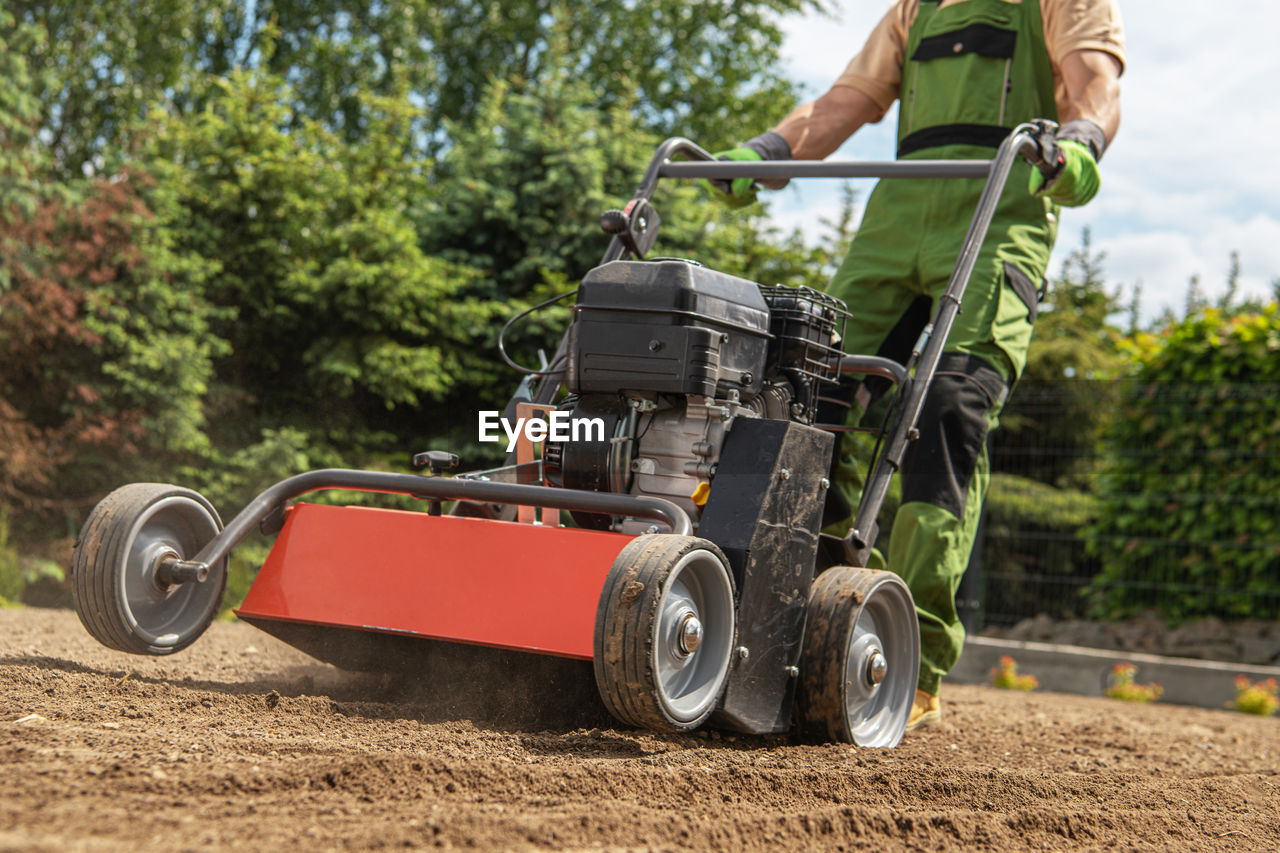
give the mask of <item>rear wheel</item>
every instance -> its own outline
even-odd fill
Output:
[[[664,534],[640,536],[625,547],[608,572],[598,607],[594,640],[594,669],[599,692],[608,710],[623,723],[657,730],[688,731],[700,725],[715,709],[727,680],[736,634],[734,587],[725,557],[713,543],[692,537]]]
[[[800,708],[804,730],[811,737],[871,747],[893,747],[901,740],[912,705],[920,666],[919,628],[911,595],[903,580],[891,573],[858,568],[834,567],[820,574],[811,584],[801,664]]]
[[[113,491],[94,508],[79,535],[71,563],[71,586],[77,612],[86,629],[103,645],[134,654],[166,655],[186,647],[203,633],[220,608],[226,581],[226,559],[211,567],[205,582],[164,583],[156,572],[165,561],[192,559],[223,527],[211,503],[192,490],[166,484],[134,483]]]

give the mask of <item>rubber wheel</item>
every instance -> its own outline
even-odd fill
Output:
[[[893,573],[858,568],[834,567],[820,574],[811,585],[801,661],[801,685],[798,694],[802,729],[809,738],[849,743],[867,747],[894,747],[901,741],[911,709],[919,674],[920,656],[919,628],[912,597],[905,583]]]
[[[609,712],[625,724],[661,731],[688,731],[703,723],[717,706],[727,680],[736,636],[735,596],[732,577],[722,551],[706,540],[670,534],[653,534],[637,537],[622,550],[606,577],[598,606],[594,637],[594,668],[598,690]]]
[[[227,578],[226,560],[211,567],[205,582],[164,586],[155,580],[156,565],[168,555],[189,560],[223,528],[213,505],[193,490],[165,484],[136,483],[116,489],[94,507],[80,533],[71,560],[71,588],[78,616],[89,633],[107,647],[135,654],[167,655],[185,648],[203,633],[220,608]]]

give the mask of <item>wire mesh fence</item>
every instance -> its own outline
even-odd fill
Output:
[[[993,476],[980,534],[957,600],[969,629],[1007,625],[1043,613],[1055,618],[1116,618],[1154,609],[1172,621],[1198,617],[1280,619],[1280,385],[1221,382],[1158,385],[1088,380],[1024,384],[1017,389],[989,446]]]

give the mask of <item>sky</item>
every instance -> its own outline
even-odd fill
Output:
[[[1102,192],[1085,208],[1064,210],[1050,274],[1056,276],[1067,253],[1079,244],[1083,228],[1090,227],[1095,248],[1104,251],[1107,280],[1122,290],[1125,303],[1141,282],[1140,316],[1148,322],[1168,307],[1181,315],[1191,276],[1199,275],[1201,290],[1211,299],[1225,291],[1230,252],[1240,252],[1240,296],[1267,296],[1280,272],[1280,56],[1274,37],[1280,30],[1280,5],[1253,0],[1207,3],[1202,0],[1120,0],[1127,41],[1127,66],[1121,79],[1122,123],[1101,164]],[[889,0],[831,0],[835,18],[814,14],[785,21],[784,59],[789,76],[803,85],[808,98],[825,91],[888,8]],[[833,216],[840,203],[836,181],[793,181],[772,208],[779,225],[818,234],[820,218]],[[881,123],[861,129],[830,159],[881,160],[893,157],[897,107]],[[854,182],[862,200],[871,189],[870,182]]]

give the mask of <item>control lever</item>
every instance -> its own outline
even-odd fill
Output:
[[[1034,153],[1023,152],[1023,158],[1040,170],[1045,180],[1046,185],[1054,180],[1065,166],[1065,159],[1057,142],[1056,133],[1059,125],[1052,121],[1039,119],[1032,122],[1035,127],[1034,138],[1036,149]]]
[[[415,454],[412,459],[412,468],[419,469],[425,467],[429,468],[431,476],[438,476],[447,470],[455,468],[460,463],[457,454],[445,451],[434,450]],[[428,515],[438,516],[442,515],[442,505],[439,499],[428,499]]]
[[[607,210],[601,217],[600,223],[603,231],[619,238],[629,253],[637,259],[643,259],[656,240],[661,219],[655,208],[645,199],[632,199],[623,210]]]

